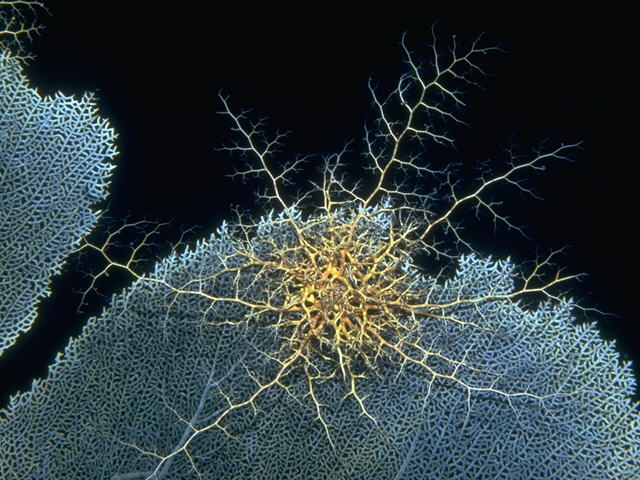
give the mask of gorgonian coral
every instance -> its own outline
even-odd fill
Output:
[[[522,176],[566,155],[574,145],[543,146],[528,157],[511,156],[502,173],[481,178],[467,191],[458,184],[454,168],[437,169],[420,151],[425,141],[453,143],[445,125],[462,122],[454,107],[462,104],[461,88],[483,73],[476,59],[496,48],[481,48],[479,39],[464,47],[454,41],[448,50],[437,45],[434,34],[431,64],[419,63],[405,46],[407,71],[384,100],[371,88],[379,119],[365,134],[366,165],[371,174],[368,182],[351,182],[347,149],[325,159],[310,191],[291,197],[286,188],[305,161],[278,162],[283,135],[267,136],[262,121],[252,122],[246,112],[235,113],[222,95],[223,110],[240,139],[225,149],[246,155],[247,167],[234,175],[260,175],[268,182],[261,198],[275,209],[256,220],[245,214],[223,224],[213,236],[158,263],[150,274],[137,270],[137,247],[125,261],[115,260],[110,248],[125,226],[100,243],[86,243],[84,248],[98,251],[108,261],[104,271],[122,267],[137,279],[129,289],[115,296],[102,317],[93,319],[52,367],[50,376],[27,393],[14,398],[0,429],[5,463],[15,477],[143,479],[213,477],[247,479],[537,479],[634,478],[639,473],[639,416],[628,398],[635,385],[628,365],[620,365],[613,346],[601,340],[593,326],[572,324],[573,303],[562,298],[556,288],[574,277],[551,269],[551,255],[526,271],[507,261],[479,258],[454,218],[467,208],[486,211],[497,221],[512,226],[488,195],[491,186],[500,183],[523,189]],[[416,257],[424,252],[449,260],[455,274],[422,269]],[[538,306],[527,308],[519,300],[533,294],[543,297]]]

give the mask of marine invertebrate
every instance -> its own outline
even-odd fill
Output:
[[[76,98],[59,93],[52,97],[42,98],[35,89],[29,86],[20,62],[8,52],[3,52],[0,57],[0,285],[2,289],[0,331],[0,354],[15,341],[18,335],[29,329],[36,316],[36,306],[40,300],[48,295],[50,278],[61,270],[64,261],[96,224],[101,211],[91,208],[106,197],[108,181],[113,165],[108,161],[116,155],[115,134],[107,120],[98,116],[94,96],[89,94]]]
[[[14,399],[0,427],[3,461],[17,478],[60,477],[130,479],[190,478],[215,474],[227,478],[347,479],[498,478],[631,478],[638,473],[638,414],[627,398],[634,386],[629,367],[619,365],[613,348],[599,339],[593,326],[572,326],[572,303],[562,299],[554,288],[573,276],[550,271],[550,257],[525,272],[509,261],[496,261],[460,252],[469,245],[457,225],[455,215],[466,207],[486,210],[494,219],[511,225],[487,194],[492,185],[502,182],[520,188],[519,176],[565,156],[574,145],[544,146],[526,158],[512,157],[502,173],[480,179],[471,190],[459,190],[452,168],[439,169],[421,155],[422,141],[453,142],[443,125],[463,121],[448,105],[461,104],[460,84],[473,84],[473,73],[482,74],[476,57],[495,49],[481,47],[479,39],[466,46],[439,47],[434,36],[432,64],[420,64],[405,47],[408,71],[384,100],[371,88],[380,121],[365,133],[365,153],[373,182],[360,184],[341,173],[348,163],[348,149],[325,159],[313,190],[291,198],[285,188],[305,159],[280,164],[276,159],[283,136],[268,137],[261,122],[251,122],[246,112],[235,113],[222,95],[223,109],[240,139],[226,149],[247,155],[248,166],[236,176],[261,175],[269,185],[262,198],[278,209],[256,220],[240,213],[235,221],[223,224],[212,237],[158,263],[151,274],[136,270],[136,248],[126,261],[115,261],[109,247],[119,230],[101,244],[87,243],[85,248],[101,252],[110,268],[124,268],[137,279],[131,287],[114,298],[102,317],[93,319],[52,367],[50,377]],[[414,256],[421,251],[451,259],[456,275],[421,269]],[[529,293],[541,294],[546,301],[527,310],[518,300]],[[428,191],[412,181],[416,176],[433,182]],[[28,434],[30,443],[18,441]]]
[[[38,14],[47,10],[43,2],[32,0],[22,0],[18,1],[4,0],[0,2],[0,50],[12,52],[13,57],[25,61],[32,59],[26,48],[26,43],[31,40],[43,30],[43,26],[37,20]]]

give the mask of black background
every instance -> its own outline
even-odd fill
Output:
[[[189,241],[210,234],[237,204],[259,215],[263,210],[251,194],[260,182],[241,184],[225,176],[240,159],[214,149],[232,138],[227,120],[216,113],[220,108],[217,92],[229,93],[233,107],[251,107],[257,116],[267,115],[270,128],[292,131],[284,157],[297,153],[327,154],[340,149],[348,139],[361,139],[365,120],[375,118],[366,82],[371,76],[382,91],[392,87],[403,67],[399,40],[405,30],[415,46],[430,40],[429,28],[435,21],[439,39],[448,40],[453,32],[463,41],[485,31],[486,44],[500,44],[508,53],[488,56],[481,61],[492,75],[481,82],[485,90],[471,90],[462,116],[472,127],[455,130],[458,150],[433,151],[469,165],[478,160],[505,161],[499,147],[513,137],[520,145],[536,147],[541,140],[585,142],[571,155],[574,161],[555,164],[532,183],[544,202],[507,195],[505,209],[516,223],[524,225],[533,242],[500,229],[494,236],[490,224],[469,227],[480,252],[525,261],[559,246],[571,246],[558,261],[572,272],[589,274],[571,290],[584,304],[615,314],[579,316],[598,321],[605,338],[616,340],[623,359],[640,359],[640,341],[633,309],[637,272],[634,226],[637,222],[636,180],[636,82],[630,70],[637,56],[626,16],[597,12],[561,15],[551,10],[476,12],[460,6],[452,13],[398,6],[377,12],[369,7],[350,13],[305,5],[305,11],[243,8],[224,13],[205,2],[176,3],[161,8],[158,2],[47,2],[51,13],[42,17],[46,30],[32,45],[37,58],[26,68],[32,84],[43,94],[97,92],[99,109],[117,131],[119,150],[109,200],[102,206],[115,221],[147,219],[173,222],[155,239],[159,246],[148,254],[161,256],[185,229],[199,225],[199,231],[187,233]],[[41,377],[72,334],[77,336],[88,316],[99,314],[109,296],[131,280],[117,273],[99,284],[98,291],[79,314],[80,290],[87,285],[90,259],[71,260],[63,274],[52,281],[53,296],[42,302],[38,321],[0,360],[0,406],[12,392],[28,388],[32,378]],[[359,144],[354,144],[353,162],[359,159]]]

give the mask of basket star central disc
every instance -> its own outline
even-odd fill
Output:
[[[395,288],[403,276],[398,267],[398,260],[386,252],[366,253],[368,245],[355,242],[350,245],[337,245],[315,251],[291,273],[297,281],[287,300],[289,323],[295,327],[289,338],[289,343],[293,349],[302,353],[307,360],[319,357],[332,362],[334,366],[333,376],[339,371],[347,379],[355,374],[354,369],[360,370],[372,366],[377,357],[383,354],[385,345],[400,328],[396,310],[401,310],[400,296]]]

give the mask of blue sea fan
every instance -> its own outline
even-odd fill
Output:
[[[466,384],[493,390],[473,391],[450,379],[434,377],[418,364],[385,357],[359,383],[359,391],[371,420],[353,396],[344,397],[349,388],[346,379],[334,378],[316,382],[312,399],[303,367],[291,370],[279,384],[265,390],[250,404],[226,414],[230,405],[248,398],[279,371],[283,337],[270,327],[278,324],[272,313],[259,314],[237,302],[213,302],[197,292],[232,298],[243,292],[242,299],[255,301],[274,286],[255,282],[260,278],[250,269],[237,274],[237,267],[247,267],[244,242],[222,227],[218,234],[179,255],[174,254],[157,265],[154,272],[115,297],[102,315],[93,319],[51,367],[48,379],[37,382],[32,390],[14,398],[0,426],[0,441],[7,478],[184,479],[195,477],[249,479],[470,479],[634,479],[638,473],[640,417],[629,401],[635,385],[630,366],[620,364],[612,344],[601,339],[592,324],[574,325],[571,302],[546,302],[531,311],[500,295],[514,291],[517,269],[510,261],[495,261],[471,255],[460,258],[455,276],[443,280],[412,271],[412,288],[428,293],[434,303],[444,304],[455,298],[493,298],[478,304],[452,307],[456,316],[475,326],[423,318],[415,340],[444,357],[464,359],[454,375]],[[282,244],[289,226],[271,215],[262,219],[254,244]],[[428,365],[442,372],[452,367],[435,359]],[[382,228],[391,221],[382,214],[371,217]],[[318,419],[318,402],[330,435]],[[349,219],[349,215],[338,213],[335,218]],[[206,428],[223,416],[215,428]]]
[[[136,279],[59,354],[45,379],[35,381],[31,390],[12,397],[0,420],[0,460],[4,477],[23,480],[62,479],[158,480],[195,478],[317,480],[572,480],[637,479],[640,474],[640,414],[630,398],[636,386],[629,364],[621,364],[612,344],[601,339],[593,324],[575,324],[573,303],[559,294],[556,287],[576,276],[548,275],[549,257],[527,271],[511,261],[480,257],[465,238],[454,215],[469,207],[488,212],[495,221],[514,227],[486,193],[497,181],[524,190],[521,173],[540,169],[549,161],[565,158],[570,145],[539,149],[527,158],[511,157],[504,173],[480,178],[469,191],[462,191],[452,168],[438,169],[417,153],[425,140],[453,144],[444,123],[463,123],[446,103],[461,104],[461,87],[476,84],[471,75],[482,71],[474,59],[496,48],[481,48],[477,39],[465,49],[454,39],[451,49],[435,46],[435,59],[429,64],[418,63],[403,42],[408,70],[385,100],[371,89],[378,115],[377,131],[365,134],[365,157],[375,185],[370,190],[341,173],[347,151],[326,159],[313,192],[322,202],[312,206],[308,193],[290,200],[285,189],[303,160],[282,164],[274,158],[283,136],[270,137],[244,113],[234,114],[222,95],[223,109],[241,140],[227,149],[244,153],[249,165],[236,175],[262,175],[268,185],[262,197],[275,208],[257,220],[241,213],[235,222],[223,222],[214,235],[158,262],[151,273],[138,272],[135,254],[124,264],[109,257],[109,245],[83,244],[104,256],[110,269],[123,268]],[[54,142],[46,133],[57,126],[55,112],[35,116],[28,134]],[[420,268],[416,255],[427,253],[449,262],[451,274]],[[89,198],[101,198],[103,185],[96,176],[82,191]],[[43,166],[42,188],[60,180]],[[414,175],[433,182],[428,193],[413,183]],[[86,140],[65,142],[74,151],[84,151]],[[22,181],[27,192],[34,182],[29,176]],[[70,248],[78,241],[73,236],[62,241]],[[90,123],[109,141],[108,130]],[[530,295],[543,299],[536,305]]]
[[[108,180],[113,166],[109,161],[117,154],[114,144],[115,134],[107,120],[98,116],[93,96],[89,93],[78,99],[58,93],[51,97],[42,98],[35,89],[30,87],[19,62],[5,52],[0,57],[0,346],[0,353],[14,343],[19,334],[29,329],[35,318],[38,301],[49,295],[49,283],[52,276],[60,271],[65,259],[94,226],[100,213],[92,207],[107,196]]]

